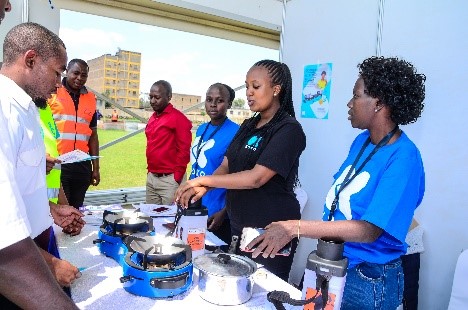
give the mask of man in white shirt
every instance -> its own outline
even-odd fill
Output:
[[[49,210],[45,180],[45,149],[40,132],[38,112],[32,99],[49,97],[60,82],[61,74],[65,69],[67,58],[64,44],[56,35],[44,27],[34,23],[24,23],[16,26],[9,31],[5,38],[3,53],[4,59],[0,74],[0,192],[2,199],[0,222],[0,293],[21,308],[46,309],[78,309],[62,290],[56,280],[63,282],[74,280],[79,273],[77,268],[65,261],[57,259],[35,245],[31,238],[48,240],[44,232],[50,228],[52,221]]]

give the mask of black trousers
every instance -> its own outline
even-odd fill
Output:
[[[418,310],[418,299],[419,281],[420,259],[420,253],[414,253],[416,254],[405,255],[401,256],[402,261],[402,265],[404,273],[404,282],[403,305],[403,310]]]
[[[82,206],[86,192],[90,186],[92,173],[92,165],[90,161],[81,162],[68,164],[62,166],[61,180],[63,189],[70,205],[78,209]]]

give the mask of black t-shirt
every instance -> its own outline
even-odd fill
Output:
[[[279,119],[269,130],[265,128],[268,124],[257,129],[251,128],[242,140],[237,139],[231,144],[226,153],[229,166],[229,173],[233,173],[251,169],[257,164],[267,167],[277,173],[265,184],[258,189],[236,190],[227,190],[227,205],[232,227],[240,231],[244,227],[264,227],[274,221],[300,219],[300,207],[293,191],[294,184],[299,164],[299,158],[306,145],[306,138],[301,126],[294,118],[284,113]],[[242,124],[240,130],[247,126],[248,120]]]

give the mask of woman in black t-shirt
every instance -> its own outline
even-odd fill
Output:
[[[298,174],[299,158],[306,145],[306,139],[301,126],[296,120],[292,100],[292,84],[290,71],[287,65],[271,60],[263,60],[256,63],[248,72],[246,78],[246,94],[250,109],[257,114],[244,122],[231,143],[220,166],[212,176],[204,176],[188,181],[178,188],[175,200],[184,206],[188,205],[189,199],[193,196],[192,201],[198,200],[211,188],[227,188],[226,204],[231,224],[232,235],[240,236],[244,227],[264,227],[274,221],[300,219],[300,207],[293,190]],[[287,281],[293,258],[293,254],[287,256],[277,256],[273,258],[258,257],[254,259],[276,275]],[[242,252],[238,250],[238,254],[251,257],[250,253]],[[294,253],[297,242],[295,238],[291,253]]]

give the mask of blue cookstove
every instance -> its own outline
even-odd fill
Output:
[[[101,253],[112,258],[121,265],[125,256],[128,251],[124,241],[126,237],[133,234],[154,235],[154,230],[152,218],[143,213],[137,211],[122,210],[124,211],[104,211],[103,218],[103,222],[98,232],[98,238],[92,242],[97,245]]]
[[[191,259],[192,257],[191,248],[178,238],[161,236],[132,236],[127,237],[125,241],[128,252],[122,260],[123,274],[120,280],[125,290],[133,294],[146,297],[165,298],[174,296],[182,293],[188,290],[192,283],[193,266]]]

